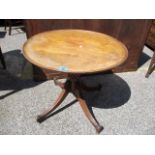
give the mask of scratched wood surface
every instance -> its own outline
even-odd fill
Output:
[[[121,64],[126,60],[128,53],[127,48],[119,41],[110,36],[103,34],[91,31],[77,30],[69,29],[71,30],[60,30],[50,31],[38,34],[32,37],[25,43],[24,48],[24,54],[27,59],[32,63],[40,67],[57,71],[61,72],[74,73],[90,73],[102,71],[106,70],[111,69]]]

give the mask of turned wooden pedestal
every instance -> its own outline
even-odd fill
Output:
[[[63,83],[59,82],[57,78],[54,78],[54,83],[62,88],[62,90],[60,94],[57,99],[51,107],[40,115],[38,116],[37,121],[41,123],[43,121],[61,104],[66,97],[67,97],[68,93],[73,93],[73,94],[76,98],[80,105],[85,115],[91,123],[95,128],[97,133],[100,133],[103,129],[103,128],[93,116],[90,111],[88,106],[86,102],[83,98],[81,94],[81,89],[92,90],[101,88],[99,87],[101,86],[93,87],[89,87],[80,82],[80,76],[69,75],[65,83]]]

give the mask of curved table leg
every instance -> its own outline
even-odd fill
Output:
[[[91,123],[95,128],[97,133],[99,133],[103,130],[103,126],[100,125],[95,119],[90,112],[90,111],[86,103],[83,99],[79,98],[78,99],[78,100],[82,109],[84,113]]]
[[[155,68],[155,50],[154,53],[151,59],[151,61],[147,72],[145,76],[147,79],[151,73],[152,73]]]
[[[64,89],[62,89],[62,91],[59,96],[58,98],[52,106],[47,110],[40,115],[38,115],[37,120],[37,121],[41,123],[41,122],[45,120],[48,115],[52,112],[61,104],[68,94],[69,93],[68,90]]]
[[[42,114],[37,117],[37,121],[41,123],[43,121],[47,118],[48,118],[49,114],[50,114],[61,104],[68,94],[69,92],[73,93],[79,102],[82,109],[84,113],[88,119],[95,128],[98,134],[99,133],[103,130],[103,128],[98,122],[90,111],[90,110],[85,100],[82,98],[80,93],[81,85],[76,78],[72,77],[64,83],[59,82],[57,78],[56,78],[54,82],[56,82],[54,83],[62,88],[62,91],[58,98],[52,106],[46,111]],[[94,89],[93,87],[92,89]]]

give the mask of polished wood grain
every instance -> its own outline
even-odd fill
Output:
[[[30,38],[24,45],[24,54],[27,59],[32,63],[40,67],[51,70],[68,73],[75,73],[80,74],[87,73],[91,73],[108,70],[113,68],[121,64],[126,60],[128,55],[128,51],[126,47],[119,41],[110,36],[104,34],[91,31],[77,30],[72,29],[70,30],[60,30],[50,31],[38,34]]]

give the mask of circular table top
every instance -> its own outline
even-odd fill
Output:
[[[101,33],[90,31],[71,29],[66,29],[64,30],[59,30],[49,31],[37,34],[32,37],[25,43],[23,48],[24,52],[24,56],[33,64],[43,68],[57,71],[62,72],[78,74],[87,73],[91,73],[108,70],[113,68],[121,64],[126,60],[128,55],[128,51],[124,44],[110,36]]]

